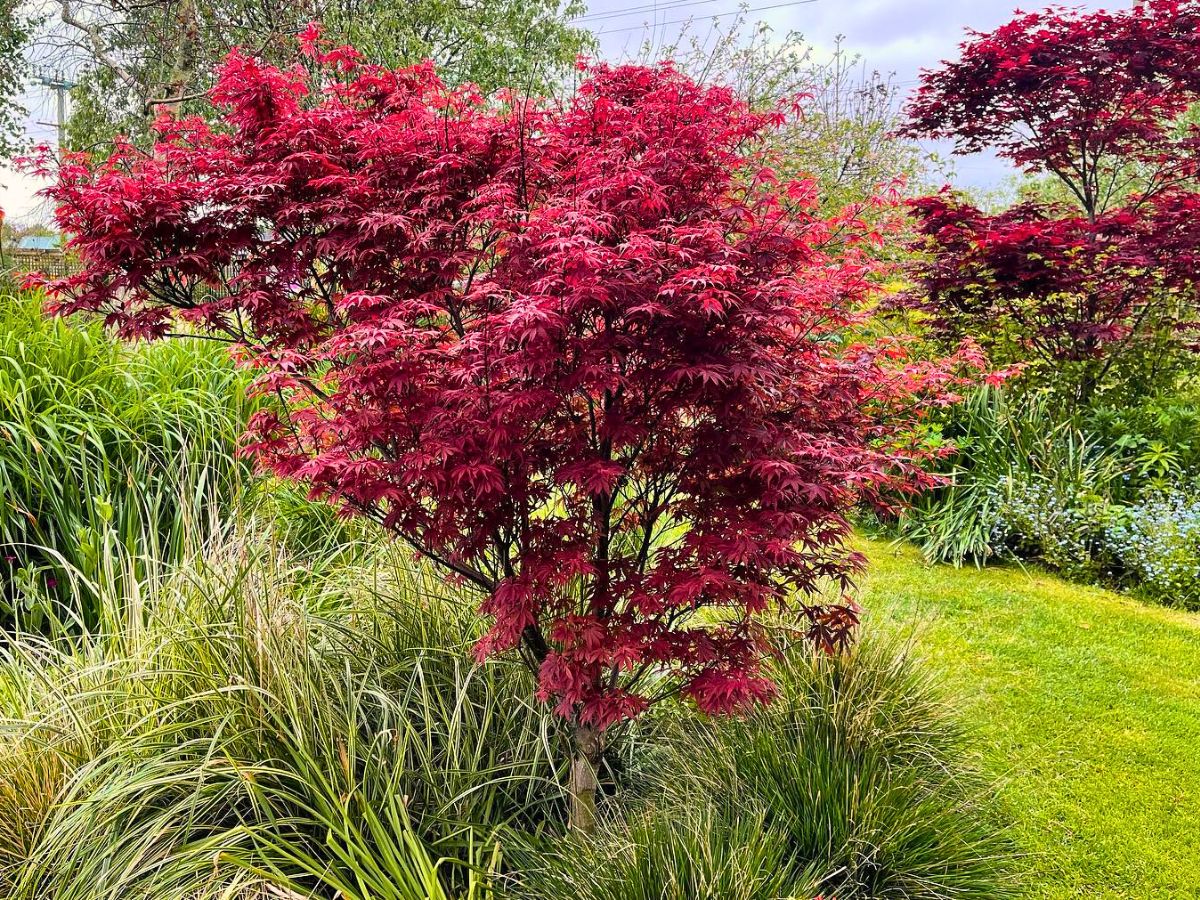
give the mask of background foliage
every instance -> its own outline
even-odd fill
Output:
[[[6,548],[0,564],[2,617],[10,626],[18,616],[25,628],[100,626],[95,600],[101,588],[115,592],[128,572],[143,578],[157,566],[181,560],[189,540],[220,531],[250,471],[234,454],[252,405],[245,396],[245,380],[230,367],[221,349],[197,341],[134,348],[112,342],[99,324],[68,324],[43,318],[40,295],[9,291],[0,297],[0,540]],[[115,557],[122,561],[115,571],[109,565]]]

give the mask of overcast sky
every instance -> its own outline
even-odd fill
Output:
[[[869,68],[893,77],[904,92],[913,89],[922,69],[936,67],[940,61],[957,56],[957,48],[968,28],[988,32],[1012,18],[1016,9],[1044,9],[1052,0],[859,0],[748,0],[748,20],[767,22],[778,35],[795,29],[820,53],[829,51],[841,35],[846,51],[860,55]],[[669,44],[684,26],[699,34],[728,27],[738,16],[725,14],[739,7],[737,0],[592,0],[582,21],[599,35],[602,53],[610,58],[635,53],[645,39]],[[953,159],[955,184],[987,190],[1002,187],[1013,171],[1006,164],[987,155]],[[1063,0],[1062,6],[1085,9],[1128,8],[1132,0]],[[690,26],[679,22],[691,17]]]
[[[921,69],[936,66],[939,61],[953,56],[966,28],[989,30],[1010,19],[1017,0],[772,0],[749,0],[749,19],[765,21],[780,35],[791,29],[799,30],[819,53],[831,47],[840,34],[848,50],[862,55],[869,67],[893,75],[903,88],[911,88]],[[690,17],[692,33],[705,34],[712,28],[726,28],[737,16],[738,0],[593,0],[580,22],[599,35],[602,55],[611,58],[634,54],[647,37],[659,43],[672,41]],[[969,158],[955,162],[956,181],[965,186],[988,188],[1002,186],[1010,171],[992,158]],[[15,218],[30,215],[36,203],[32,195],[36,186],[25,178],[0,169],[0,206]],[[29,102],[32,109],[30,129],[39,140],[53,140],[54,130],[46,123],[52,118],[53,102],[50,92],[34,92]],[[1128,7],[1130,0],[1077,0],[1067,5],[1092,9]],[[1024,3],[1025,8],[1040,8],[1044,3]]]

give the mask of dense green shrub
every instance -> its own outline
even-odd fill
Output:
[[[188,540],[220,529],[249,471],[234,453],[250,404],[244,392],[245,379],[228,363],[221,348],[199,341],[176,341],[153,346],[130,346],[113,342],[98,326],[44,320],[36,294],[0,294],[0,610],[0,624],[20,615],[22,627],[46,627],[50,620],[80,620],[87,628],[98,625],[98,586],[107,579],[131,573],[144,578],[155,563],[181,558]],[[18,609],[17,596],[47,600],[42,605]],[[123,555],[135,564],[111,569],[108,563]],[[81,601],[67,608],[56,602],[66,597]]]
[[[613,821],[586,849],[568,848],[528,874],[525,890],[534,897],[588,900],[657,900],[809,898],[819,893],[840,898],[983,898],[1003,896],[1009,889],[1004,873],[1008,849],[986,801],[987,788],[963,762],[962,737],[942,699],[914,661],[890,643],[869,642],[847,657],[826,658],[793,651],[778,663],[782,695],[772,706],[745,720],[720,723],[694,719],[682,723],[664,744],[668,749],[650,762],[641,802],[627,821]]]
[[[899,523],[903,533],[920,543],[929,558],[954,562],[995,558],[1035,561],[1072,578],[1128,587],[1163,603],[1200,607],[1200,501],[1187,489],[1200,467],[1200,407],[1187,392],[1159,396],[1127,408],[1094,408],[1077,417],[1061,418],[1043,395],[1010,396],[1007,391],[988,388],[950,414],[941,434],[956,448],[944,467],[950,483],[923,496]]]
[[[1119,509],[1108,494],[1108,482],[1094,485],[1083,482],[1073,484],[1041,473],[1003,478],[998,488],[999,495],[990,540],[991,553],[1002,557],[1035,560],[1067,576],[1082,579],[1096,578],[1102,575],[1107,559],[1105,540],[1106,530]]]
[[[1192,388],[1157,395],[1127,406],[1095,408],[1086,415],[1086,426],[1098,442],[1120,453],[1128,463],[1130,478],[1125,486],[1124,499],[1131,500],[1144,491],[1159,491],[1200,472],[1200,394]]]
[[[943,468],[949,483],[923,496],[901,522],[902,531],[921,545],[928,558],[960,564],[1008,554],[1037,559],[1068,572],[1090,568],[1096,535],[1103,535],[1108,507],[1122,484],[1125,471],[1121,457],[1102,446],[1070,420],[1061,420],[1047,397],[1031,396],[1012,398],[1001,388],[984,388],[955,410],[942,432],[955,449]]]

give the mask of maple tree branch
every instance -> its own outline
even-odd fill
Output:
[[[180,105],[184,103],[205,98],[209,95],[208,89],[169,97],[155,98],[146,100],[145,105],[148,107],[153,107],[161,105]]]

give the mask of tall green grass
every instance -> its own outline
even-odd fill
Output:
[[[975,392],[960,408],[956,409],[945,433],[956,449],[945,465],[947,484],[927,493],[906,512],[900,524],[902,532],[920,546],[928,559],[960,565],[968,561],[980,563],[995,555],[994,532],[1002,509],[1013,489],[1036,485],[1053,494],[1065,497],[1110,492],[1124,473],[1119,455],[1107,450],[1069,418],[1062,418],[1049,397],[1033,395],[1014,401],[1002,388],[984,387]]]
[[[132,346],[114,342],[98,324],[46,320],[35,293],[0,293],[0,612],[0,621],[21,618],[23,626],[37,628],[53,622],[97,626],[96,583],[116,573],[147,577],[147,566],[183,557],[185,539],[220,528],[249,471],[234,453],[249,410],[244,377],[228,363],[221,348],[195,340]],[[135,565],[105,572],[104,563],[120,549]],[[50,599],[43,606],[20,608],[21,597]],[[83,601],[67,607],[54,601],[66,598]]]
[[[799,649],[778,660],[775,674],[782,693],[776,702],[754,716],[717,723],[693,718],[682,721],[649,762],[639,803],[626,821],[614,821],[588,846],[553,850],[548,864],[530,860],[525,890],[533,897],[590,900],[768,900],[822,896],[848,900],[983,900],[1011,894],[1011,851],[989,800],[989,785],[964,758],[967,745],[954,714],[918,663],[894,642],[872,640],[845,656],[827,658]]]
[[[750,719],[714,722],[667,707],[615,744],[625,763],[601,833],[591,842],[564,837],[564,742],[556,720],[533,699],[530,674],[513,661],[474,662],[471,647],[481,628],[471,602],[403,552],[381,543],[299,560],[262,533],[226,535],[136,598],[102,593],[109,629],[63,642],[23,633],[0,649],[0,898],[77,900],[319,897],[347,900],[483,900],[501,896],[590,900],[775,900],[816,896],[981,900],[1004,896],[1003,848],[947,708],[913,662],[892,647],[870,644],[844,659],[815,659],[797,651],[777,664],[783,694],[777,704]]]
[[[164,582],[119,631],[62,644],[28,636],[4,649],[0,665],[0,897],[75,900],[249,896],[270,886],[269,895],[416,900],[483,897],[489,878],[503,863],[503,835],[510,830],[532,833],[562,816],[554,723],[532,700],[528,674],[514,664],[477,665],[470,655],[478,624],[469,606],[407,557],[383,547],[352,565],[340,560],[313,576],[311,564],[294,564],[260,537],[227,541]]]

